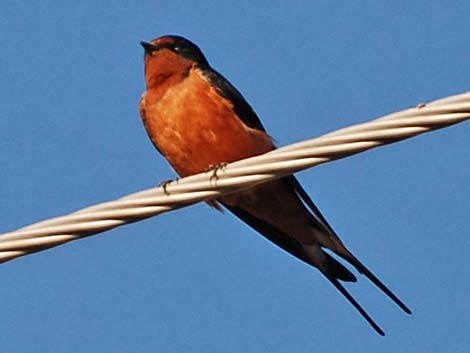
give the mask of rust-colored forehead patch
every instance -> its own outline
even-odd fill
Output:
[[[163,36],[165,37],[159,37],[152,40],[151,43],[158,46],[167,45],[175,44],[174,43],[174,39],[168,36]]]

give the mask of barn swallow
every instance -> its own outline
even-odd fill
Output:
[[[208,167],[228,163],[267,152],[276,148],[271,137],[267,133],[257,115],[238,90],[226,79],[211,67],[199,47],[182,36],[166,35],[141,44],[144,49],[146,91],[143,95],[140,104],[140,112],[146,130],[154,146],[167,160],[179,175],[183,177],[205,171]],[[294,176],[289,176],[253,187],[212,201],[211,205],[216,206],[220,203],[231,212],[275,244],[306,263],[318,269],[345,297],[380,335],[384,335],[383,331],[343,286],[339,281],[356,282],[356,276],[325,250],[329,250],[352,265],[360,273],[364,275],[404,311],[410,315],[409,308],[347,249]]]

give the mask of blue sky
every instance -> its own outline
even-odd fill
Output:
[[[284,253],[229,214],[222,215],[201,204],[0,265],[0,346],[4,352],[357,352],[467,352],[470,345],[470,303],[469,299],[470,203],[470,126],[466,123],[299,173],[299,178],[348,247],[410,306],[414,314],[407,317],[364,278],[348,288],[388,334],[380,338],[317,271]],[[143,89],[143,51],[138,42],[171,33],[187,36],[201,47],[211,64],[241,90],[281,146],[427,101],[468,90],[470,46],[468,38],[469,2],[416,1],[412,2],[248,1],[229,2],[211,1],[186,2],[178,1],[65,2],[57,1],[20,2],[7,0],[0,2],[0,97],[0,195],[1,231],[5,231],[153,186],[176,175],[153,149],[140,122],[137,107]]]

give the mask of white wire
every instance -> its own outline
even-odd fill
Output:
[[[166,186],[166,191],[161,187],[141,191],[116,200],[88,207],[65,216],[54,218],[30,225],[14,231],[0,235],[0,263],[31,253],[43,250],[123,225],[216,197],[290,174],[323,163],[355,154],[382,145],[402,140],[426,132],[462,122],[470,118],[470,92],[437,100],[427,105],[421,104],[417,107],[394,113],[372,121],[341,129],[313,139],[289,145],[265,154],[232,163],[216,171],[216,178],[213,171],[199,174],[175,181]]]

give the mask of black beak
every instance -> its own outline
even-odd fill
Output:
[[[152,44],[147,42],[141,41],[140,43],[144,49],[146,54],[150,54],[158,49],[158,47]]]

